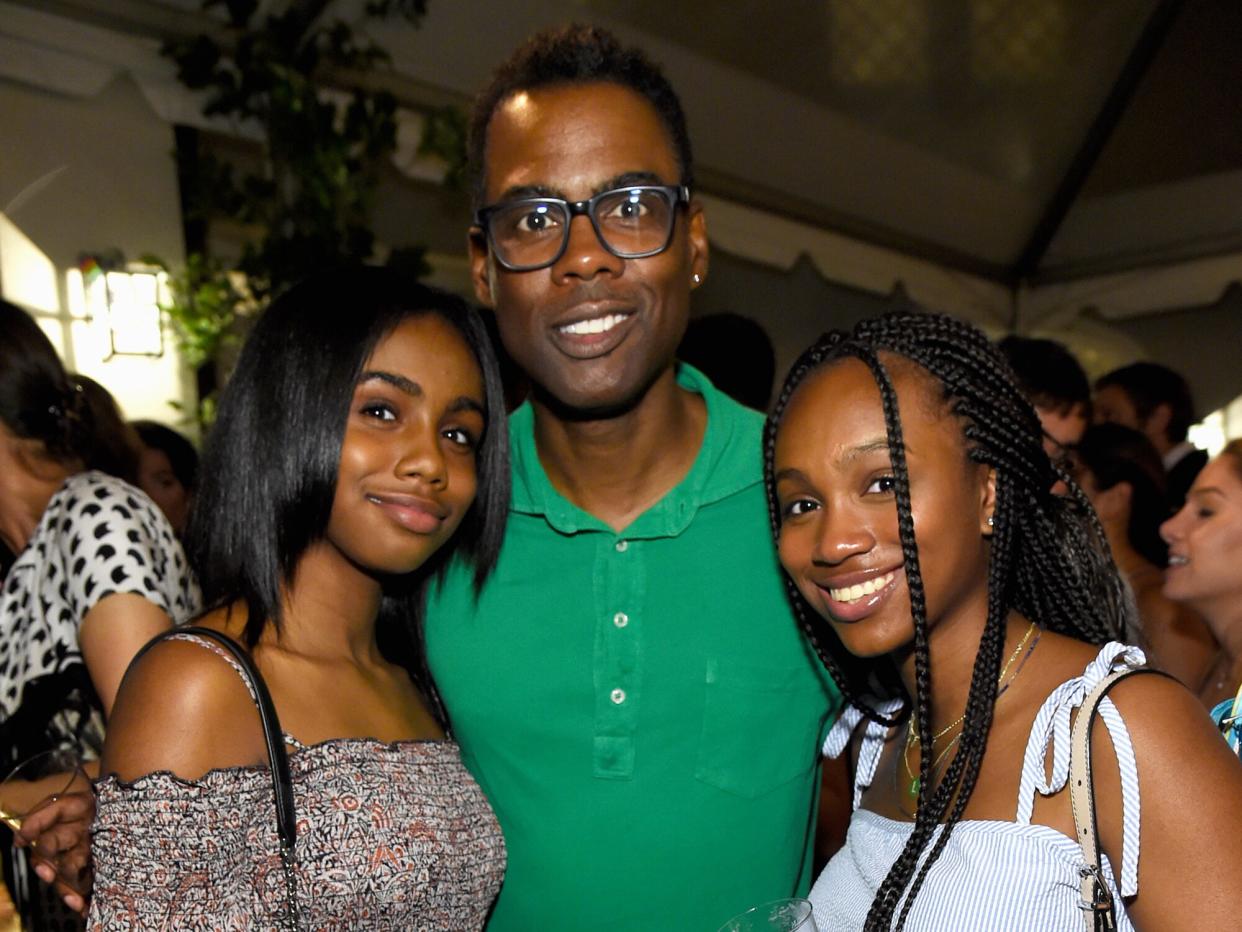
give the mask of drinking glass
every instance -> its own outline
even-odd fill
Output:
[[[92,784],[83,769],[80,757],[75,749],[58,749],[38,754],[23,761],[11,770],[0,783],[0,819],[17,833],[25,817],[49,799],[71,793],[92,791]],[[48,863],[58,871],[58,881],[81,894],[81,885],[61,871],[59,865],[48,859]]]
[[[819,932],[814,917],[811,903],[805,899],[793,898],[772,901],[750,909],[734,917],[721,926],[718,932]]]

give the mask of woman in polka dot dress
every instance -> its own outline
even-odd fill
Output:
[[[76,749],[88,762],[96,761],[102,748],[104,721],[129,660],[150,637],[198,609],[198,591],[184,555],[162,513],[138,488],[93,467],[110,453],[85,400],[33,318],[12,304],[0,301],[0,539],[16,556],[0,591],[0,776],[38,752],[65,747]],[[16,903],[31,928],[51,928],[69,921],[51,895],[33,878],[23,853],[12,847],[6,829],[5,875]]]

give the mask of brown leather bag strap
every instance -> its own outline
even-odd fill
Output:
[[[1085,932],[1111,932],[1117,928],[1115,903],[1101,872],[1100,853],[1091,761],[1091,730],[1102,700],[1117,683],[1136,674],[1151,673],[1168,676],[1160,671],[1145,667],[1119,669],[1100,680],[1084,699],[1072,728],[1070,758],[1070,796],[1077,837],[1082,850],[1085,864],[1080,870],[1080,907],[1083,911]]]
[[[230,637],[218,631],[200,626],[188,625],[167,630],[151,639],[133,658],[131,666],[156,644],[174,637],[189,635],[216,643],[232,657],[250,689],[259,714],[270,766],[275,803],[275,816],[286,894],[286,928],[291,932],[299,932],[300,925],[297,904],[295,867],[296,817],[291,776],[283,735],[276,711],[265,682],[248,651]]]

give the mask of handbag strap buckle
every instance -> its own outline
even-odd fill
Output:
[[[1079,906],[1089,916],[1090,926],[1097,932],[1114,932],[1116,925],[1113,897],[1098,866],[1084,865],[1079,868],[1080,881],[1084,881],[1081,885]],[[1089,899],[1088,896],[1088,884],[1089,880]]]

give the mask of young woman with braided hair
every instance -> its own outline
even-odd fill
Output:
[[[1142,651],[1115,642],[1127,606],[1099,524],[1080,490],[1048,461],[1035,412],[1020,393],[1007,366],[980,330],[946,317],[905,311],[827,334],[795,363],[769,422],[764,453],[772,521],[792,598],[813,645],[851,704],[824,746],[832,757],[844,752],[854,730],[855,810],[845,847],[829,864],[811,892],[820,928],[835,930],[1061,930],[1084,926],[1079,894],[1081,856],[1067,785],[1069,724],[1086,693],[1113,669],[1143,665]],[[1242,833],[1232,803],[1242,791],[1242,772],[1191,695],[1169,678],[1144,674],[1119,683],[1102,703],[1092,742],[1103,886],[1114,902],[1118,929],[1227,928],[1234,922],[1242,869]],[[1160,845],[1149,844],[1139,862],[1139,840],[1159,830]],[[1058,478],[1070,488],[1065,497],[1050,494]]]

